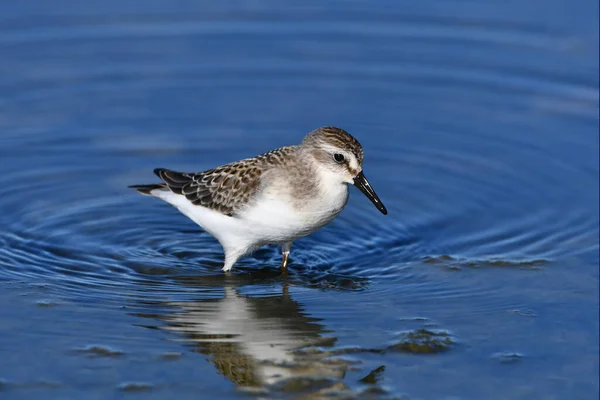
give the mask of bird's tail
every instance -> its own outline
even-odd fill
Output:
[[[164,184],[150,184],[146,185],[132,185],[127,187],[135,189],[141,194],[146,195],[152,196],[153,195],[151,192],[156,189],[161,189],[168,190],[166,185]]]

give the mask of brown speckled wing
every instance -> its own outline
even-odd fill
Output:
[[[183,195],[195,205],[209,208],[229,216],[233,216],[246,206],[261,188],[261,177],[265,171],[271,167],[283,164],[295,150],[294,146],[280,148],[253,158],[246,159],[218,167],[207,171],[194,173],[183,173],[160,168],[153,170],[172,192]]]

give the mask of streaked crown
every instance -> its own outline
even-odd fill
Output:
[[[326,126],[315,130],[306,135],[302,142],[303,145],[308,144],[316,145],[317,144],[325,144],[349,151],[353,153],[360,166],[362,166],[364,155],[363,149],[360,143],[351,135],[346,131],[338,127]]]

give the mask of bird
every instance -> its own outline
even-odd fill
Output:
[[[354,185],[369,199],[382,214],[387,215],[387,209],[369,183],[363,171],[364,150],[359,141],[343,129],[331,126],[324,126],[307,133],[298,145],[285,146],[254,157],[244,159],[201,172],[190,173],[158,168],[153,171],[161,179],[161,183],[128,186],[142,194],[158,198],[172,205],[215,238],[224,249],[223,272],[230,272],[235,263],[243,256],[264,245],[271,244],[281,246],[282,260],[280,268],[286,274],[292,242],[314,232],[332,221],[346,206],[349,194],[348,185]]]

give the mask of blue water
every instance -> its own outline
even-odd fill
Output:
[[[599,268],[598,3],[593,1],[428,1],[195,2],[154,0],[142,3],[110,0],[101,2],[6,2],[0,5],[0,229],[0,394],[3,399],[121,398],[134,391],[139,398],[299,398],[522,399],[597,399],[599,394],[598,297]],[[297,142],[308,132],[322,125],[339,125],[359,139],[365,150],[365,173],[390,213],[384,217],[353,187],[347,209],[327,227],[295,243],[288,277],[279,276],[279,249],[266,247],[239,262],[232,277],[221,274],[222,250],[215,240],[167,204],[135,194],[126,185],[153,182],[153,167],[196,172]],[[428,354],[394,351],[392,347],[422,328],[448,337],[450,344],[443,352]],[[375,379],[362,379],[383,365]]]

